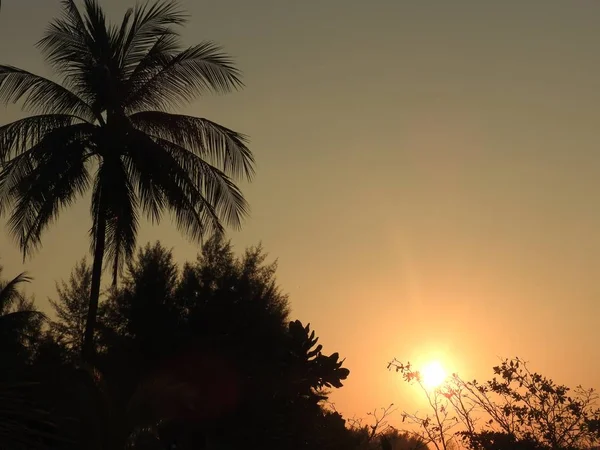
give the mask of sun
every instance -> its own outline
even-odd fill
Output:
[[[421,371],[422,381],[425,388],[430,389],[434,389],[438,387],[446,380],[447,376],[446,372],[442,366],[438,361],[432,361],[423,367]]]

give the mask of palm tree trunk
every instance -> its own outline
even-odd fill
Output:
[[[82,360],[90,364],[95,354],[94,335],[98,308],[103,260],[105,248],[106,216],[101,210],[98,218],[96,234],[96,243],[94,251],[89,305],[82,349]]]

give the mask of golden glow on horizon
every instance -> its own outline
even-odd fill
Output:
[[[432,361],[425,365],[421,370],[421,378],[423,385],[426,389],[434,389],[440,386],[447,378],[447,374],[445,370],[441,364],[437,361]]]

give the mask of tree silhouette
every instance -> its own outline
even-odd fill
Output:
[[[474,450],[502,450],[506,449],[517,450],[549,450],[551,447],[544,446],[532,438],[526,437],[517,438],[514,434],[498,431],[489,431],[485,430],[477,433],[470,433],[465,435],[467,445]]]
[[[279,292],[274,280],[275,264],[263,264],[265,257],[260,248],[249,249],[242,258],[237,258],[233,253],[230,243],[219,237],[214,237],[205,244],[195,264],[186,264],[180,274],[173,261],[172,254],[158,243],[141,249],[129,266],[121,288],[114,292],[103,306],[105,320],[101,327],[101,346],[110,349],[107,358],[116,358],[117,352],[123,353],[122,358],[140,363],[128,364],[140,370],[148,370],[161,365],[164,358],[170,358],[179,352],[195,351],[222,353],[240,365],[247,363],[258,370],[267,371],[260,362],[273,361],[282,352],[278,346],[287,334],[287,297]],[[261,346],[263,352],[256,352]]]
[[[32,300],[26,298],[19,289],[22,284],[30,282],[31,278],[23,273],[8,281],[0,280],[0,352],[3,356],[0,360],[0,368],[15,361],[24,361],[30,356],[31,344],[39,331],[44,315],[35,309]],[[0,265],[0,277],[3,269]]]
[[[68,283],[64,281],[56,284],[58,300],[48,299],[55,312],[57,320],[50,322],[50,329],[56,340],[68,351],[72,358],[76,358],[82,352],[86,320],[88,309],[92,272],[84,257],[75,267],[71,273]]]
[[[152,246],[148,245],[138,251],[136,258],[128,265],[128,273],[124,280],[122,289],[114,293],[106,307],[107,319],[114,331],[125,337],[137,338],[139,342],[149,346],[148,351],[152,351],[152,347],[159,348],[161,342],[156,342],[152,337],[157,336],[156,329],[160,326],[163,331],[159,336],[166,335],[176,332],[176,323],[167,330],[169,320],[177,318],[179,314],[174,299],[174,293],[177,286],[178,270],[173,260],[173,255],[158,242]]]
[[[40,245],[43,232],[56,218],[62,208],[69,205],[91,188],[91,235],[93,259],[90,298],[82,354],[88,361],[94,353],[93,341],[104,257],[107,252],[115,283],[124,258],[130,258],[134,252],[140,212],[157,223],[166,209],[172,214],[179,229],[194,240],[212,232],[222,232],[224,223],[238,227],[247,211],[247,204],[233,180],[239,177],[250,178],[253,172],[253,158],[242,135],[206,119],[170,113],[170,109],[191,101],[206,91],[224,93],[241,86],[240,75],[229,57],[215,44],[208,42],[182,49],[177,28],[185,23],[185,16],[172,0],[141,4],[127,11],[120,26],[109,24],[97,0],[84,0],[83,11],[79,11],[73,0],[62,0],[62,16],[52,22],[38,45],[46,59],[61,79],[61,84],[12,66],[0,65],[0,100],[20,104],[34,115],[0,127],[0,215],[12,209],[9,221],[10,230],[17,239],[25,257]]]
[[[600,421],[600,409],[597,405],[598,396],[594,389],[585,389],[579,386],[572,390],[566,386],[557,384],[549,378],[530,370],[526,362],[518,358],[504,360],[493,368],[494,377],[487,382],[465,381],[455,373],[441,386],[431,391],[424,390],[432,410],[426,415],[404,413],[404,418],[419,425],[425,438],[437,448],[446,448],[451,443],[455,444],[458,436],[473,450],[496,450],[502,448],[567,450],[573,449],[592,448],[600,443],[599,425]],[[407,382],[420,384],[420,374],[409,365],[394,360],[387,367],[399,372]]]
[[[101,306],[98,364],[120,410],[128,410],[128,423],[138,424],[130,432],[130,439],[148,442],[178,443],[179,448],[215,440],[224,445],[259,445],[263,448],[315,448],[318,442],[329,442],[324,448],[348,448],[333,445],[334,437],[340,433],[340,424],[320,407],[328,389],[339,388],[348,374],[337,354],[325,355],[315,334],[309,327],[288,319],[288,300],[278,287],[275,279],[276,263],[268,263],[261,247],[250,248],[240,257],[235,256],[230,243],[216,235],[204,244],[196,261],[179,270],[169,250],[157,243],[142,248],[128,267],[122,283]],[[350,436],[342,434],[338,444]]]
[[[359,450],[428,450],[427,442],[413,432],[405,431],[400,431],[389,424],[389,418],[396,410],[393,403],[388,406],[376,409],[372,412],[367,413],[370,423],[365,423],[363,418],[352,418],[348,420],[348,430],[352,441],[345,448],[353,448]]]
[[[342,380],[346,379],[349,374],[349,370],[342,367],[344,361],[339,359],[338,352],[328,356],[321,353],[323,347],[318,342],[315,332],[310,330],[310,324],[305,326],[297,320],[289,323],[289,354],[291,358],[290,365],[293,376],[290,384],[291,390],[299,396],[318,401],[327,398],[325,389],[333,387],[338,388],[343,387]],[[296,376],[297,372],[306,372],[301,376]]]
[[[349,373],[337,353],[325,354],[313,329],[297,321],[290,321],[288,299],[276,283],[276,263],[267,263],[267,256],[260,246],[249,248],[240,256],[234,254],[231,244],[218,234],[203,244],[197,259],[179,269],[170,251],[158,242],[139,249],[128,265],[120,286],[108,290],[99,308],[97,335],[98,353],[93,367],[65,357],[81,334],[81,318],[89,282],[89,268],[80,261],[75,267],[68,283],[60,284],[58,304],[64,309],[53,325],[55,331],[38,342],[32,363],[44,384],[38,400],[53,414],[55,442],[62,438],[61,445],[48,447],[65,449],[91,448],[111,450],[133,448],[204,448],[209,445],[240,447],[340,450],[356,448],[360,440],[346,426],[341,416],[322,407],[329,390],[339,388]]]

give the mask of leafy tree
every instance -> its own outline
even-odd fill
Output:
[[[128,266],[128,273],[124,280],[122,289],[114,292],[106,306],[107,324],[122,337],[136,339],[138,343],[144,347],[144,357],[149,358],[151,352],[159,352],[163,342],[168,342],[177,330],[177,324],[180,313],[174,299],[175,291],[178,280],[178,269],[173,260],[172,254],[157,241],[153,246],[148,245],[138,251],[136,257]],[[160,327],[161,333],[156,332]]]
[[[91,270],[84,257],[75,267],[71,273],[68,283],[64,281],[56,284],[58,300],[48,299],[55,312],[57,320],[50,322],[50,329],[56,340],[74,357],[81,354],[85,329],[86,320],[88,309],[92,274]]]
[[[136,404],[136,408],[128,407],[129,423],[139,424],[130,436],[144,441],[177,442],[179,447],[196,445],[209,439],[233,446],[254,444],[266,448],[348,448],[333,445],[341,423],[322,409],[321,402],[327,395],[327,389],[340,387],[348,374],[337,354],[325,355],[313,331],[299,322],[288,320],[288,299],[278,288],[275,278],[276,265],[267,263],[261,247],[250,248],[240,257],[235,256],[230,243],[216,235],[204,244],[196,262],[185,266],[179,272],[170,252],[158,243],[141,249],[128,268],[122,284],[104,304],[99,363],[118,405]],[[340,445],[349,436],[345,434],[338,439]]]
[[[346,379],[349,374],[349,370],[342,367],[344,360],[339,360],[339,353],[333,353],[330,357],[322,354],[322,345],[318,344],[318,338],[314,336],[315,332],[310,330],[310,324],[305,326],[297,320],[289,323],[289,353],[291,361],[285,363],[289,365],[292,377],[289,383],[290,395],[295,395],[316,402],[327,398],[326,389],[334,387],[339,388],[343,386],[342,381]],[[299,376],[297,375],[305,371],[307,375]]]
[[[326,355],[311,327],[288,318],[288,300],[275,282],[276,263],[266,263],[267,256],[260,246],[247,249],[239,258],[234,254],[231,244],[219,236],[214,236],[203,245],[197,260],[179,269],[170,251],[158,242],[141,248],[129,263],[121,285],[109,291],[99,310],[97,368],[68,364],[56,351],[55,346],[71,349],[70,339],[46,339],[38,352],[36,364],[46,373],[44,403],[60,421],[59,434],[73,442],[59,448],[97,448],[111,450],[122,448],[167,448],[170,444],[182,448],[201,448],[206,445],[301,449],[345,450],[354,448],[358,441],[341,416],[322,407],[330,389],[339,388],[348,374],[337,353]],[[69,284],[63,282],[58,303],[75,305],[56,319],[57,329],[70,330],[71,317],[80,317],[77,298],[84,299],[90,271],[80,262],[73,271]]]
[[[93,338],[99,301],[102,268],[105,254],[109,257],[115,283],[123,261],[131,257],[135,249],[140,212],[157,223],[166,209],[172,214],[179,229],[191,238],[198,239],[210,232],[222,232],[224,223],[238,227],[247,211],[247,205],[234,180],[240,177],[250,178],[253,172],[253,158],[242,135],[206,119],[170,113],[171,109],[188,102],[207,92],[225,93],[241,86],[240,74],[228,56],[215,44],[207,42],[183,49],[177,29],[185,23],[185,16],[174,2],[168,0],[139,5],[127,11],[120,25],[109,24],[98,0],[84,0],[83,11],[79,10],[73,0],[62,0],[63,16],[52,21],[38,45],[48,62],[60,78],[61,84],[21,69],[5,65],[0,65],[0,100],[20,104],[33,115],[0,127],[0,215],[12,209],[8,225],[26,257],[40,245],[42,234],[63,208],[91,189],[91,236],[93,259],[90,298],[83,345],[83,357],[89,361],[94,352]]]
[[[516,358],[502,360],[501,364],[493,368],[495,376],[487,382],[465,381],[455,373],[439,388],[432,390],[423,389],[431,407],[432,414],[422,415],[405,413],[403,417],[419,425],[425,437],[438,448],[446,448],[459,437],[474,450],[492,450],[502,448],[543,449],[561,450],[590,448],[599,445],[600,439],[597,426],[600,422],[600,410],[597,406],[598,397],[594,389],[585,389],[579,386],[573,390],[531,370],[523,360]],[[416,383],[422,387],[420,374],[409,365],[393,360],[388,367],[401,373],[406,382]]]

